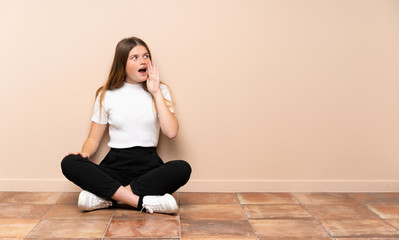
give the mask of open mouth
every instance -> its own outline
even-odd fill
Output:
[[[146,73],[147,69],[148,68],[142,68],[137,71],[141,73]]]

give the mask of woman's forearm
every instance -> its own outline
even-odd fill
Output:
[[[160,90],[158,93],[153,95],[154,97],[158,113],[158,115],[160,123],[161,130],[164,135],[169,138],[173,138],[176,137],[179,129],[179,125],[177,120],[173,113],[171,112],[170,111],[168,106],[167,106],[162,94]]]
[[[82,153],[84,153],[88,155],[88,159],[89,158],[97,151],[99,144],[97,142],[90,138],[88,138],[85,142],[82,148]]]
[[[82,148],[82,153],[88,154],[88,158],[92,156],[97,150],[101,140],[107,127],[107,125],[100,124],[93,122],[92,123],[89,135]]]

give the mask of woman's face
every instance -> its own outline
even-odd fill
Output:
[[[126,65],[126,81],[127,83],[136,84],[146,81],[148,76],[147,71],[148,64],[150,63],[149,53],[145,47],[141,45],[138,45],[133,48],[132,49],[129,53]]]

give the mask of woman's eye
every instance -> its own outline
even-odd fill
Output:
[[[145,60],[146,59],[150,57],[147,55],[144,56]]]
[[[132,58],[133,60],[137,60],[137,56],[133,56]]]

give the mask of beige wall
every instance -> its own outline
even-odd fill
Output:
[[[71,191],[78,189],[64,179],[60,169],[60,161],[69,151],[79,151],[88,133],[95,91],[106,80],[116,43],[124,37],[139,36],[147,42],[160,69],[161,77],[172,88],[181,126],[179,136],[171,141],[161,140],[159,152],[165,160],[182,159],[189,161],[193,168],[192,180],[182,191],[399,191],[399,1],[393,0],[270,1],[266,0],[154,0],[150,1],[46,0],[0,0],[0,37],[1,125],[0,191],[20,190]],[[96,157],[97,163],[107,150],[105,144]]]

